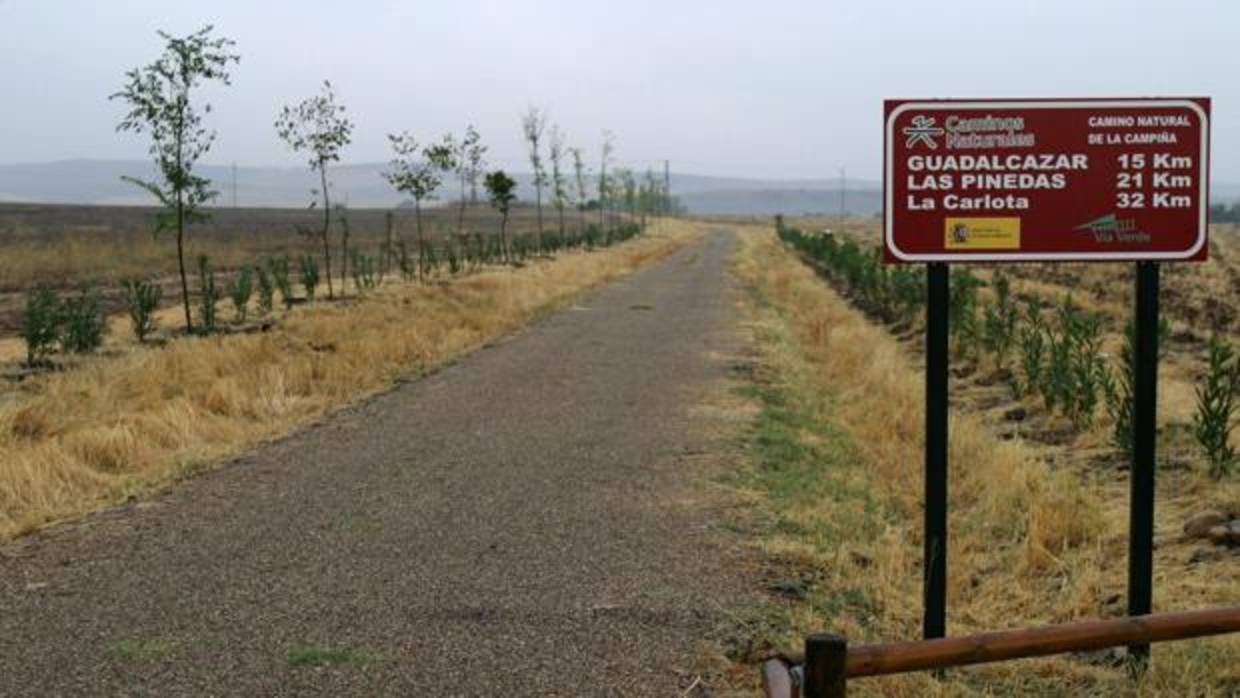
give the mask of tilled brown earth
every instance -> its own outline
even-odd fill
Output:
[[[154,501],[134,503],[0,547],[0,695],[403,695],[407,696],[678,695],[693,684],[697,644],[718,630],[728,608],[744,602],[743,585],[725,559],[695,456],[718,446],[689,410],[699,395],[727,372],[725,356],[737,349],[725,264],[734,236],[720,232],[425,380],[412,382],[178,487]]]

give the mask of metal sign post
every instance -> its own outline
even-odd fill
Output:
[[[1135,328],[1136,333],[1133,420],[1133,444],[1130,489],[1130,521],[1128,587],[1128,614],[1132,616],[1149,615],[1152,610],[1153,539],[1154,534],[1156,426],[1156,400],[1159,327],[1159,265],[1152,262],[1139,262],[1136,269]],[[1130,646],[1130,657],[1135,667],[1143,666],[1148,660],[1149,644]]]
[[[948,511],[948,359],[949,337],[949,271],[946,263],[931,263],[927,269],[927,306],[925,412],[925,463],[924,582],[923,597],[924,607],[923,638],[928,639],[944,637],[946,628],[946,602]]]
[[[1129,614],[1144,615],[1151,613],[1153,516],[1154,508],[1159,261],[1204,261],[1208,250],[1209,98],[1141,98],[1135,99],[890,100],[885,103],[884,142],[884,259],[889,263],[927,263],[927,289],[924,580],[924,637],[946,636],[948,448],[948,349],[949,263],[1089,261],[1137,261],[1136,372],[1134,378],[1132,493],[1130,507]],[[1133,645],[1132,656],[1142,665],[1149,645]]]

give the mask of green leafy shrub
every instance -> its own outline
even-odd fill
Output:
[[[259,264],[254,266],[254,273],[257,281],[258,297],[258,308],[261,315],[266,316],[272,312],[274,305],[274,297],[275,287],[271,275],[263,265]]]
[[[155,313],[162,298],[162,289],[156,282],[131,278],[122,280],[122,289],[135,338],[141,343],[154,331],[156,324],[156,318]]]
[[[42,287],[27,295],[25,308],[22,316],[21,335],[26,343],[27,353],[26,365],[33,367],[47,364],[47,358],[53,351],[60,334],[62,319],[60,302],[54,291]]]
[[[218,329],[217,307],[220,296],[216,283],[215,272],[210,266],[208,257],[204,255],[198,256],[199,278],[199,325],[198,330],[202,335],[213,334]]]
[[[248,314],[248,306],[253,293],[253,277],[251,267],[243,266],[238,272],[234,280],[227,284],[227,293],[234,309],[234,314],[233,318],[235,323],[244,323]]]
[[[1236,394],[1240,387],[1240,363],[1232,346],[1213,336],[1208,345],[1208,370],[1201,383],[1195,387],[1196,409],[1193,420],[1194,434],[1207,459],[1210,476],[1218,480],[1229,474],[1236,460],[1236,452],[1228,441],[1236,422]]]
[[[978,289],[982,283],[969,269],[957,267],[952,270],[950,282],[949,317],[949,329],[956,355],[961,358],[975,357],[980,337],[980,327],[977,319]]]
[[[282,301],[287,309],[293,304],[293,296],[289,258],[284,255],[267,259],[267,267],[274,285],[281,295]]]
[[[416,262],[411,256],[404,240],[397,241],[397,265],[402,277],[405,282],[411,282],[416,278],[417,272],[417,267]]]
[[[361,293],[374,289],[378,283],[375,258],[363,254],[355,248],[350,251],[351,255],[351,273],[353,277],[355,288]]]
[[[1023,380],[1016,382],[1018,396],[1030,394],[1039,389],[1046,367],[1046,353],[1047,333],[1042,314],[1041,302],[1035,298],[1030,298],[1026,304],[1023,323],[1018,330],[1020,341],[1020,361]]]
[[[303,255],[300,260],[301,281],[307,301],[314,301],[315,293],[320,281],[320,274],[318,265],[314,257],[307,255]]]
[[[87,288],[76,295],[65,299],[60,310],[62,333],[60,339],[62,347],[68,352],[77,353],[85,353],[93,351],[101,346],[106,326],[104,315],[97,291]]]
[[[983,313],[982,330],[982,345],[994,356],[996,366],[1001,369],[1006,367],[1007,357],[1016,338],[1016,332],[1019,314],[1011,296],[1010,282],[1005,274],[996,271],[991,283],[996,295],[995,302],[987,305]]]

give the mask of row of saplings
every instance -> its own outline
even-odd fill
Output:
[[[620,222],[613,228],[601,229],[592,223],[579,231],[514,236],[506,245],[498,236],[479,233],[449,239],[438,246],[429,242],[412,254],[403,240],[380,243],[377,256],[367,255],[357,248],[349,248],[346,236],[343,252],[348,263],[341,265],[339,283],[342,291],[349,277],[357,294],[361,297],[381,285],[391,272],[409,283],[436,274],[458,275],[498,263],[521,264],[531,257],[547,256],[569,249],[607,247],[639,236],[642,227],[634,222]],[[231,321],[234,326],[246,324],[254,298],[259,317],[271,318],[278,297],[285,307],[313,301],[324,280],[316,255],[304,254],[294,262],[288,255],[272,256],[237,269],[231,279],[220,285],[207,255],[198,256],[195,335],[213,335],[225,329],[219,308],[225,298],[231,303]],[[90,353],[101,347],[108,323],[98,289],[89,287],[63,298],[52,289],[40,288],[28,294],[20,332],[26,344],[28,368],[52,368],[51,355],[58,351],[80,354]],[[143,343],[156,331],[156,313],[162,301],[162,288],[155,280],[123,279],[119,285],[135,338]]]
[[[1103,317],[1075,306],[1070,296],[1053,306],[1032,295],[1018,304],[1007,276],[997,269],[988,281],[994,298],[982,301],[978,289],[988,284],[965,268],[956,266],[950,276],[949,324],[953,356],[977,364],[988,355],[1017,398],[1038,396],[1048,412],[1065,415],[1078,430],[1091,426],[1100,408],[1104,408],[1112,420],[1111,443],[1126,455],[1131,455],[1135,359],[1135,330],[1129,321],[1115,363],[1101,350]],[[839,240],[830,233],[808,234],[776,218],[778,237],[810,260],[861,309],[883,321],[909,327],[923,311],[926,293],[925,269],[919,265],[884,265],[880,249],[866,250],[851,240]],[[1207,345],[1207,371],[1195,389],[1194,435],[1206,459],[1210,476],[1217,479],[1229,475],[1238,458],[1229,438],[1237,417],[1236,393],[1240,391],[1240,359],[1232,345],[1213,337]],[[1160,347],[1165,347],[1169,328],[1165,320],[1159,325]]]

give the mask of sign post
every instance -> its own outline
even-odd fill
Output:
[[[946,628],[946,605],[948,506],[948,432],[949,271],[947,263],[935,262],[927,266],[927,301],[925,412],[925,518],[923,542],[924,578],[924,604],[923,637],[927,639],[944,637]]]
[[[1134,99],[886,100],[884,128],[884,258],[889,263],[927,263],[927,334],[924,573],[924,638],[944,637],[946,630],[949,263],[1120,261],[1137,262],[1135,361],[1128,587],[1130,616],[1151,613],[1153,513],[1154,509],[1159,262],[1205,260],[1208,248],[1209,98],[1142,98]],[[1148,656],[1148,645],[1131,647],[1131,656],[1142,664]]]

